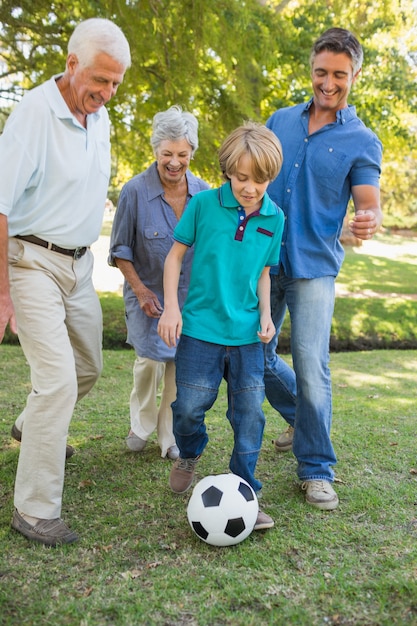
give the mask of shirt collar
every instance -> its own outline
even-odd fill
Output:
[[[157,168],[157,163],[156,161],[148,168],[147,187],[147,194],[148,200],[152,200],[164,194],[164,189],[161,182]],[[187,182],[188,192],[188,196],[192,196],[199,192],[201,189],[197,178],[187,169],[185,174]]]
[[[58,118],[71,120],[74,124],[83,128],[83,126],[79,123],[71,112],[58,87],[56,80],[62,76],[62,73],[53,76],[44,83],[43,87],[49,104],[54,113]],[[101,117],[101,110],[87,115],[87,118],[97,120]]]
[[[339,123],[344,124],[354,118],[357,117],[356,112],[356,107],[353,105],[347,105],[347,107],[341,109],[336,112],[336,121]],[[303,112],[308,111],[313,103],[313,97],[311,97],[309,101],[305,103],[303,108]]]
[[[228,181],[222,185],[219,189],[219,199],[221,206],[230,209],[236,209],[240,206],[238,202],[233,194],[230,181]],[[261,207],[259,211],[261,215],[275,215],[277,211],[276,205],[271,199],[266,192],[263,198]]]

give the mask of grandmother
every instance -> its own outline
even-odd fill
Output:
[[[163,271],[165,259],[173,243],[173,231],[191,197],[200,191],[210,187],[207,183],[193,175],[188,169],[191,160],[198,147],[198,122],[195,116],[176,105],[154,116],[151,143],[156,160],[148,169],[132,178],[122,189],[113,225],[110,244],[109,264],[120,268],[125,280],[123,290],[127,331],[127,342],[134,347],[136,355],[133,370],[133,388],[130,395],[130,430],[126,440],[127,447],[134,452],[143,452],[149,438],[155,430],[162,457],[175,460],[179,454],[173,433],[171,404],[176,398],[174,358],[176,348],[169,348],[157,334],[157,324],[163,309]],[[179,306],[183,305],[188,289],[193,251],[189,249],[183,265],[179,289]],[[160,402],[157,401],[158,390],[162,386]]]

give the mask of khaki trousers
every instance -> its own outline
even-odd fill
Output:
[[[131,430],[139,437],[144,440],[148,440],[149,436],[156,430],[162,458],[166,456],[168,448],[176,444],[173,433],[171,404],[175,399],[176,395],[175,374],[175,365],[173,361],[167,362],[161,362],[137,356],[133,368],[134,385],[130,397],[130,410]],[[162,385],[160,402],[158,408],[157,397],[159,386]]]
[[[31,516],[47,519],[60,518],[64,480],[65,453],[68,430],[75,404],[92,388],[102,370],[102,314],[100,304],[92,282],[93,256],[90,250],[79,260],[12,237],[9,241],[9,268],[12,298],[17,319],[19,340],[30,367],[32,390],[28,396],[25,408],[16,421],[16,426],[23,432],[15,483],[15,507]]]

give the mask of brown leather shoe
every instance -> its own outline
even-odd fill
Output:
[[[53,547],[63,544],[72,543],[79,539],[78,535],[70,530],[63,521],[62,519],[58,518],[50,520],[44,519],[39,520],[35,525],[28,524],[15,508],[11,524],[12,528],[23,535],[28,539]]]
[[[272,442],[277,452],[285,452],[291,450],[292,448],[294,432],[294,427],[288,425],[287,429],[276,439]]]
[[[15,424],[14,424],[11,430],[11,436],[16,440],[21,443],[22,433],[18,428],[17,428]],[[71,446],[67,444],[66,447],[66,457],[67,459],[74,455],[75,451],[75,449]]]
[[[171,470],[169,480],[169,484],[172,490],[176,493],[185,493],[191,486],[193,479],[196,465],[200,457],[183,459],[179,457],[176,460]]]
[[[255,523],[253,531],[254,530],[263,530],[271,528],[274,526],[274,522],[272,518],[268,515],[260,510],[259,509],[257,519]]]

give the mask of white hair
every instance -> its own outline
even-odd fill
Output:
[[[121,29],[111,21],[103,18],[90,18],[78,24],[74,30],[68,42],[68,53],[76,55],[79,62],[82,67],[88,67],[93,63],[97,54],[104,53],[108,55],[123,66],[125,69],[130,67],[131,59],[129,43]]]
[[[177,105],[173,105],[167,110],[156,114],[153,119],[153,132],[151,138],[151,145],[155,155],[162,141],[167,140],[175,141],[185,138],[192,148],[192,156],[198,148],[198,122],[196,118],[193,114],[183,111],[181,107]]]

